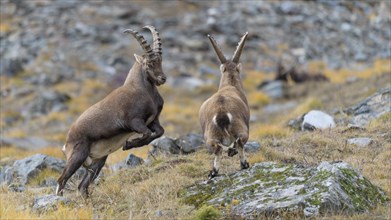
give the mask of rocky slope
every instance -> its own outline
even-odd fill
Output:
[[[62,218],[71,214],[80,218],[149,218],[176,219],[205,216],[214,213],[221,217],[245,217],[264,216],[273,218],[323,216],[339,219],[349,216],[365,219],[374,215],[384,218],[390,215],[387,200],[390,194],[389,181],[391,177],[384,166],[389,165],[391,136],[389,132],[391,75],[390,56],[391,22],[389,1],[248,1],[244,2],[210,1],[151,1],[141,2],[105,1],[93,2],[52,0],[44,1],[16,1],[6,0],[0,2],[0,74],[1,86],[0,189],[1,215],[9,219],[48,218]],[[169,79],[166,85],[159,88],[166,100],[161,119],[167,135],[136,153],[116,152],[110,156],[100,181],[93,185],[91,201],[83,203],[75,192],[82,169],[68,185],[65,198],[52,195],[57,178],[65,163],[60,150],[70,125],[84,110],[121,84],[134,60],[131,53],[140,53],[141,49],[134,39],[121,33],[126,28],[140,29],[146,24],[153,24],[160,32],[163,43],[163,67]],[[203,185],[213,159],[203,144],[197,119],[199,104],[214,91],[219,80],[218,62],[205,34],[212,34],[227,54],[233,53],[239,37],[246,31],[250,32],[242,58],[244,66],[243,81],[251,105],[250,142],[245,146],[252,169],[238,172],[238,158],[222,158],[222,176]],[[339,80],[332,79],[328,82],[295,84],[291,82],[273,82],[268,88],[256,89],[262,81],[272,79],[279,59],[287,67],[293,66],[315,72],[327,71]],[[311,118],[313,110],[320,110],[327,119],[327,125],[319,125],[319,117]],[[148,38],[148,32],[140,31]],[[293,128],[287,127],[290,120]]]
[[[224,214],[233,218],[257,219],[263,216],[277,218],[282,216],[287,213],[295,213],[299,216],[306,217],[312,217],[327,213],[339,214],[343,212],[350,213],[364,211],[372,207],[389,199],[382,190],[373,185],[369,181],[347,164],[342,162],[330,163],[324,162],[315,167],[309,167],[305,168],[297,165],[278,164],[271,162],[255,164],[251,169],[235,173],[231,175],[218,177],[209,182],[201,183],[183,190],[183,202],[200,207],[203,205],[213,205],[219,208],[229,207],[228,212]]]

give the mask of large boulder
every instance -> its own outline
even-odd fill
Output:
[[[233,218],[256,219],[263,216],[272,216],[277,217],[281,214],[287,215],[291,212],[304,218],[330,213],[340,214],[345,213],[364,212],[389,199],[381,189],[373,185],[370,181],[344,162],[338,162],[334,163],[322,162],[319,166],[306,168],[298,165],[286,164],[280,164],[272,162],[257,163],[248,170],[244,170],[230,175],[219,176],[206,183],[202,183],[189,187],[181,192],[182,200],[187,204],[196,206],[211,205],[226,211],[228,206],[230,209],[225,213],[228,217]]]
[[[345,112],[350,115],[352,115],[351,123],[356,126],[363,126],[367,125],[370,121],[379,117],[384,114],[391,112],[391,88],[385,88],[376,93],[370,97],[362,101],[357,104],[346,109]]]
[[[176,139],[175,141],[176,145],[180,147],[181,151],[186,154],[187,153],[191,153],[196,151],[203,145],[204,141],[202,136],[198,134],[187,134]]]
[[[42,170],[47,169],[51,169],[58,172],[62,171],[65,165],[65,161],[60,159],[41,154],[37,154],[30,157],[15,161],[12,167],[8,167],[5,173],[6,174],[4,179],[6,180],[7,184],[9,184],[12,182],[17,182],[23,186],[27,184],[30,180],[39,174]]]
[[[154,140],[150,143],[156,151],[157,150],[161,152],[164,152],[172,154],[178,154],[180,153],[180,149],[179,147],[172,138],[164,136]]]

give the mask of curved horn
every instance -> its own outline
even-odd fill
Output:
[[[152,46],[153,51],[159,54],[160,56],[162,53],[162,51],[161,44],[162,46],[161,39],[159,36],[159,32],[157,32],[156,28],[153,26],[149,25],[142,28],[150,29],[149,30],[151,31],[153,39],[153,48]]]
[[[232,62],[237,63],[238,63],[241,55],[242,50],[244,46],[246,38],[247,38],[248,32],[246,32],[242,37],[239,43],[238,44],[237,48],[232,59]]]
[[[209,35],[207,35],[217,55],[219,59],[222,64],[225,63],[226,63],[227,60],[226,59],[216,42],[213,37],[208,34]]]
[[[128,29],[123,32],[126,33],[133,35],[139,43],[143,49],[146,54],[147,54],[149,58],[153,58],[154,54],[150,46],[147,42],[142,35],[141,35],[136,31],[132,29]]]

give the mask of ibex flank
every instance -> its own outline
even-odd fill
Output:
[[[151,31],[153,38],[153,43],[152,47],[148,44],[142,35],[131,29],[125,30],[124,33],[128,33],[134,36],[143,49],[144,53],[142,56],[134,54],[136,61],[130,70],[123,85],[113,91],[103,99],[86,110],[72,125],[68,133],[65,144],[62,150],[66,156],[67,162],[61,176],[59,177],[56,192],[57,195],[62,195],[66,183],[79,167],[84,166],[87,170],[78,188],[80,192],[84,197],[88,197],[88,186],[98,175],[106,160],[109,154],[122,147],[125,150],[146,145],[163,134],[164,130],[159,121],[159,116],[163,106],[163,100],[158,91],[157,86],[164,84],[167,79],[162,69],[162,54],[161,41],[159,34],[153,26],[146,26],[145,28]]]
[[[199,118],[203,132],[204,138],[208,147],[212,150],[215,155],[214,165],[208,176],[210,180],[218,174],[220,164],[220,160],[223,150],[228,150],[228,156],[233,156],[238,153],[240,157],[240,164],[242,169],[249,169],[249,164],[246,159],[244,153],[244,144],[247,142],[249,134],[249,122],[250,114],[248,104],[241,80],[240,76],[241,68],[239,61],[248,33],[245,33],[238,44],[238,46],[231,60],[227,60],[215,41],[209,34],[208,37],[221,63],[220,70],[222,74],[218,91],[203,103],[199,111]]]

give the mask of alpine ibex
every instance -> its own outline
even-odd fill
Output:
[[[209,34],[208,37],[221,63],[220,70],[222,74],[218,91],[203,103],[199,111],[199,118],[203,132],[204,138],[208,147],[212,150],[215,155],[214,165],[212,170],[209,174],[209,180],[218,174],[220,159],[223,150],[228,150],[228,156],[233,156],[239,152],[241,169],[245,169],[249,168],[249,164],[246,159],[244,153],[244,144],[247,142],[249,134],[249,123],[250,113],[246,97],[240,77],[241,65],[239,61],[248,33],[246,32],[241,39],[233,56],[232,60],[227,60],[221,51],[214,39]]]
[[[82,195],[88,197],[88,186],[98,175],[106,160],[109,154],[114,152],[122,146],[124,150],[139,147],[146,145],[163,134],[164,130],[159,121],[159,116],[163,106],[163,100],[156,87],[165,83],[166,77],[162,69],[162,54],[161,41],[159,34],[153,26],[144,26],[151,31],[153,38],[153,44],[152,48],[138,32],[131,29],[124,30],[124,33],[129,33],[135,37],[143,49],[145,54],[141,56],[134,54],[136,61],[130,70],[123,85],[113,91],[103,99],[86,110],[73,124],[68,133],[65,144],[62,150],[66,156],[67,162],[61,176],[59,177],[56,192],[57,195],[62,195],[66,182],[82,164],[87,170],[78,188]]]

